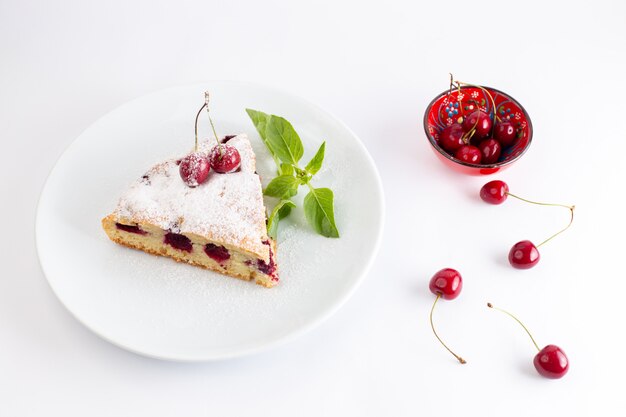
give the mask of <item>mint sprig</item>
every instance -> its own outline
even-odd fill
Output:
[[[267,231],[268,235],[276,240],[279,221],[283,218],[287,217],[290,213],[292,208],[294,208],[297,206],[290,200],[281,200],[274,208],[268,220],[267,227]]]
[[[326,237],[340,237],[334,218],[334,193],[328,188],[314,188],[310,183],[322,167],[325,154],[325,141],[303,170],[298,164],[304,153],[302,141],[290,122],[279,116],[267,114],[256,110],[246,109],[247,113],[276,163],[278,176],[272,179],[264,191],[265,195],[281,199],[272,211],[268,219],[267,229],[269,236],[276,238],[277,230],[279,221],[289,215],[291,210],[297,206],[289,199],[296,195],[300,186],[306,185],[309,191],[304,200],[304,208],[305,216],[310,225],[320,234]]]

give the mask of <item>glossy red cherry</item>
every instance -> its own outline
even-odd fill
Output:
[[[528,269],[534,267],[539,262],[540,256],[539,252],[536,246],[530,240],[524,240],[514,244],[509,253],[509,262],[514,268],[521,269]]]
[[[455,153],[455,158],[467,163],[476,164],[480,164],[482,156],[480,151],[477,147],[470,145],[462,145]]]
[[[237,148],[228,144],[220,144],[213,147],[210,153],[210,163],[213,170],[219,173],[231,173],[236,171],[240,168],[241,158]]]
[[[204,182],[208,177],[210,170],[210,166],[209,159],[204,154],[200,153],[194,152],[181,159],[179,165],[179,173],[184,182],[190,187],[196,187]]]
[[[450,268],[444,268],[433,275],[430,281],[429,288],[433,294],[441,296],[442,299],[451,300],[457,298],[461,291],[462,287],[462,279],[461,275],[457,270]]]
[[[493,138],[499,141],[501,145],[505,148],[512,145],[515,141],[516,137],[516,129],[512,122],[507,121],[503,121],[496,124],[493,130]]]
[[[534,358],[533,362],[536,369],[543,377],[554,379],[558,379],[564,376],[568,372],[569,366],[569,361],[562,349],[555,345],[548,345],[539,351],[539,353]]]
[[[475,132],[473,137],[482,138],[486,138],[490,134],[492,126],[492,122],[490,116],[485,112],[481,110],[476,110],[464,118],[463,125],[463,129],[466,133],[475,128]]]
[[[480,196],[483,201],[492,204],[502,204],[509,196],[531,204],[567,208],[570,212],[570,221],[567,226],[551,236],[537,245],[528,240],[524,240],[517,243],[511,248],[508,256],[510,264],[514,267],[520,269],[528,269],[533,267],[539,262],[540,256],[538,248],[560,234],[567,230],[572,224],[574,217],[574,212],[575,206],[569,206],[561,204],[547,203],[537,202],[523,198],[509,192],[508,186],[504,181],[495,180],[485,184],[480,191]]]
[[[480,149],[482,156],[482,164],[493,164],[497,162],[501,154],[502,147],[498,141],[494,139],[486,139],[481,141],[478,147]]]
[[[462,279],[459,272],[451,268],[444,268],[433,275],[429,283],[429,288],[431,292],[437,296],[432,306],[430,313],[430,322],[433,333],[440,343],[462,364],[467,363],[464,359],[452,351],[443,341],[438,335],[433,324],[433,312],[438,301],[441,297],[447,300],[452,300],[458,297],[462,288]]]
[[[533,363],[539,374],[547,378],[556,379],[563,377],[568,372],[569,366],[569,361],[562,349],[555,345],[548,345],[541,349],[526,326],[516,317],[514,315],[507,311],[494,306],[490,303],[486,303],[488,307],[499,311],[509,316],[518,322],[528,335],[537,349],[539,351],[534,358]]]
[[[446,127],[441,133],[439,139],[439,145],[445,150],[450,153],[454,153],[458,149],[465,144],[463,137],[464,133],[463,129],[461,125],[456,123]]]
[[[496,205],[501,204],[506,200],[508,196],[509,188],[507,184],[503,181],[498,180],[494,180],[487,183],[481,188],[480,192],[480,196],[482,200],[490,204]]]

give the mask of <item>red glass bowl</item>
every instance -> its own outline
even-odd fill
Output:
[[[446,165],[459,172],[471,175],[487,175],[492,174],[510,166],[522,156],[531,144],[533,132],[532,124],[529,116],[521,104],[507,94],[491,87],[480,88],[471,86],[464,86],[460,89],[446,90],[433,99],[426,109],[424,117],[424,129],[434,152]],[[461,123],[463,116],[479,108],[491,115],[495,102],[496,116],[501,120],[512,121],[518,130],[518,138],[513,145],[503,150],[498,162],[491,164],[472,164],[458,160],[441,148],[438,143],[439,135],[444,128],[454,123]]]

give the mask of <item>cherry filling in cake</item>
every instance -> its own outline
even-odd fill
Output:
[[[173,248],[187,252],[192,252],[193,246],[191,240],[187,237],[181,234],[173,233],[174,232],[169,232],[165,234],[163,242],[173,247]]]
[[[214,260],[221,263],[229,259],[230,259],[230,254],[228,250],[224,247],[210,243],[205,246],[204,250],[207,255]]]
[[[274,261],[273,253],[270,249],[270,256],[269,263],[266,263],[266,262],[262,260],[258,260],[257,262],[257,266],[260,271],[268,275],[275,275],[277,267],[276,268],[276,263]],[[270,241],[266,240],[262,242],[265,245],[270,246]]]
[[[261,183],[255,167],[255,155],[245,134],[225,138],[229,146],[235,147],[240,155],[240,168],[234,172],[218,173],[212,170],[205,181],[191,189],[181,178],[177,162],[182,158],[173,158],[157,164],[130,186],[120,199],[115,210],[102,221],[104,230],[111,239],[120,244],[156,255],[171,257],[175,260],[210,269],[223,274],[254,282],[267,287],[275,286],[279,280],[275,243],[266,233],[266,210],[264,206]],[[202,141],[195,152],[207,155],[216,146],[214,141]]]
[[[139,226],[135,225],[127,225],[119,223],[115,223],[116,228],[123,231],[136,234],[145,235],[147,232],[144,231],[139,228]]]
[[[152,254],[169,256],[177,260],[215,270],[248,280],[254,279],[258,283],[265,286],[273,286],[279,281],[277,265],[275,261],[275,243],[267,238],[260,243],[269,250],[268,262],[251,254],[243,253],[233,248],[229,249],[222,245],[192,238],[182,234],[160,229],[150,225],[144,225],[145,230],[137,225],[130,225],[114,222],[116,234],[112,235],[112,239],[119,243],[141,249]]]

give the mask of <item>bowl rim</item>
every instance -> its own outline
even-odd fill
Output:
[[[481,169],[498,168],[508,166],[523,156],[531,145],[534,130],[531,119],[528,113],[521,103],[509,94],[495,88],[487,86],[478,86],[464,85],[460,89],[477,88],[484,88],[498,93],[506,97],[515,103],[520,108],[526,119],[529,130],[529,135],[527,144],[517,156],[506,161],[489,164],[473,164],[462,161],[455,158],[440,147],[433,137],[429,132],[428,116],[434,103],[442,97],[449,94],[449,89],[444,91],[433,98],[424,111],[423,124],[426,136],[432,147],[436,150],[443,156],[454,163],[471,168]]]

